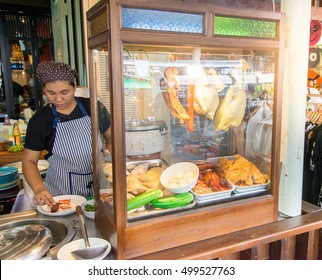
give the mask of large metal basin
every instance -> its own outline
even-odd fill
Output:
[[[61,218],[58,219],[54,218],[38,218],[34,217],[32,218],[28,218],[11,221],[1,224],[0,225],[0,231],[2,230],[33,224],[42,225],[48,228],[51,232],[53,236],[53,240],[50,248],[47,254],[48,258],[49,257],[56,259],[58,250],[64,245],[68,243],[74,236],[76,232],[75,228],[71,225],[69,221]]]

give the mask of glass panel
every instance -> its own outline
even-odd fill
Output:
[[[122,8],[122,28],[132,28],[150,30],[180,32],[197,33],[201,34],[204,32],[203,25],[203,15],[197,14],[178,13],[172,12],[161,11],[142,9],[126,8]]]
[[[236,18],[221,16],[215,16],[214,35],[237,36],[249,37],[268,38],[277,39],[277,26],[278,28],[277,22],[259,20],[240,18]]]
[[[169,48],[146,46],[125,45],[123,55],[124,91],[126,133],[127,179],[128,200],[152,189],[162,190],[163,196],[175,195],[164,188],[160,181],[160,175],[167,166],[175,163],[191,161],[201,165],[198,184],[194,189],[195,201],[187,205],[166,209],[156,209],[149,203],[128,212],[128,222],[179,211],[189,211],[196,208],[268,193],[271,169],[272,123],[272,109],[274,92],[275,54],[271,52],[257,51],[248,52],[238,49],[227,51],[213,49]],[[175,175],[184,176],[184,172]],[[202,171],[203,167],[211,169]],[[207,178],[205,172],[210,172]]]
[[[108,112],[111,112],[110,107],[111,101],[109,79],[108,65],[109,53],[106,49],[102,49],[91,50],[91,54],[93,62],[93,72],[95,84],[93,86],[93,90],[97,95],[99,102],[98,104],[102,103],[104,105]],[[98,183],[101,201],[113,201],[112,182],[112,160],[110,152],[110,146],[105,143],[105,142],[102,136],[99,140],[98,163],[98,168],[94,170],[94,174],[95,178],[98,178]],[[99,127],[103,125],[108,121],[104,115],[100,112],[98,107],[98,119]],[[111,204],[106,203],[112,213],[113,209]],[[102,143],[102,147],[100,147],[100,142]]]

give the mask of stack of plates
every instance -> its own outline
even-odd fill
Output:
[[[38,163],[38,168],[41,174],[46,174],[47,168],[48,170],[49,162],[46,160],[39,160]],[[22,175],[22,163],[21,161],[19,162],[13,162],[6,165],[4,166],[8,166],[15,167],[18,169],[18,174]]]
[[[20,178],[18,174],[18,168],[14,167],[6,166],[2,166],[4,167],[0,167],[0,191],[12,188],[16,186],[17,185]]]

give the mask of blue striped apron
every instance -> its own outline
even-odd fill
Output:
[[[56,133],[53,147],[52,154],[48,159],[49,165],[46,176],[46,186],[53,196],[70,194],[77,195],[81,195],[85,197],[93,195],[92,156],[91,120],[81,102],[77,99],[77,103],[84,117],[64,122],[60,122],[57,113],[56,106],[52,105],[52,111],[55,117],[53,123],[53,127],[56,127]]]

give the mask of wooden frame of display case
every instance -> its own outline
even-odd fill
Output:
[[[108,209],[95,193],[95,201],[97,208],[95,223],[104,238],[110,240],[116,259],[128,259],[190,243],[199,241],[276,221],[278,216],[278,192],[280,165],[281,96],[282,54],[284,41],[282,36],[275,40],[239,37],[222,37],[213,35],[214,18],[215,14],[244,18],[269,20],[278,22],[278,34],[284,34],[284,15],[279,13],[232,9],[209,4],[166,1],[120,0],[112,0],[99,2],[87,12],[88,34],[88,42],[89,52],[95,48],[108,47],[109,58],[112,128],[113,183],[114,199],[114,209]],[[236,45],[237,39],[239,48],[248,49],[259,49],[276,51],[275,80],[273,136],[271,165],[271,194],[200,208],[189,211],[129,223],[127,222],[126,201],[125,128],[123,117],[123,109],[122,43],[131,44],[169,46],[191,46],[221,48],[229,48]],[[121,6],[127,7],[179,12],[204,14],[204,34],[186,34],[171,32],[163,32],[161,37],[158,31],[129,29],[121,29]],[[90,79],[91,96],[96,99],[94,82],[92,73]],[[94,170],[97,166],[97,154],[93,153]],[[96,112],[96,102],[92,102],[92,112]],[[97,128],[93,124],[93,135],[97,134]],[[94,113],[92,122],[97,122],[97,117]],[[93,62],[89,54],[90,70]],[[93,147],[98,144],[94,140]]]

